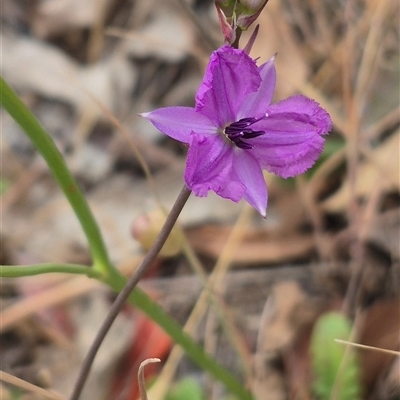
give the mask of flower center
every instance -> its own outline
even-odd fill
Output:
[[[227,138],[239,148],[244,149],[251,149],[255,147],[255,146],[247,142],[249,140],[264,134],[264,131],[257,131],[252,129],[251,126],[252,125],[259,120],[255,118],[244,118],[240,120],[231,124],[224,129],[224,133]]]

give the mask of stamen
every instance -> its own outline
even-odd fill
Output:
[[[264,134],[264,131],[256,131],[250,128],[251,124],[252,125],[259,120],[255,118],[245,118],[233,123],[225,128],[224,133],[226,137],[238,147],[244,149],[250,149],[255,147],[246,141],[255,138]]]

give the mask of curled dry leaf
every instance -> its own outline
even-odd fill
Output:
[[[108,3],[112,3],[107,0],[87,0],[83,1],[77,0],[40,0],[37,5],[36,11],[33,15],[32,28],[36,36],[43,38],[57,34],[72,28],[86,28],[94,25],[99,15],[99,11],[106,7]]]
[[[2,35],[2,41],[3,51],[7,53],[2,65],[4,78],[16,89],[22,91],[29,91],[49,98],[66,102],[81,112],[89,110],[95,119],[100,117],[103,113],[85,92],[86,91],[112,111],[121,103],[125,103],[136,80],[136,70],[129,64],[128,60],[123,58],[118,54],[94,65],[82,67],[65,53],[53,46],[31,38],[24,38],[16,36]]]
[[[145,366],[151,363],[157,363],[162,361],[158,358],[149,358],[142,362],[139,367],[138,375],[138,379],[140,391],[141,400],[146,400],[148,399],[146,391],[144,375],[144,370]]]

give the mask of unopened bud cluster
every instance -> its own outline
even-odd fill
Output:
[[[220,24],[225,40],[228,44],[232,44],[236,39],[238,32],[246,30],[256,20],[268,1],[269,0],[215,0],[216,7]]]

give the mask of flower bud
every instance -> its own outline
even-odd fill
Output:
[[[261,12],[268,2],[268,0],[240,0],[236,8],[237,18],[237,26],[246,31],[248,27],[257,19]]]
[[[240,0],[239,2],[245,12],[247,11],[249,14],[252,13],[257,12],[260,10],[262,10],[268,1],[269,0]]]
[[[240,36],[241,31],[246,30],[256,20],[263,9],[268,2],[268,0],[215,0],[215,4],[217,11],[220,25],[226,42],[230,44],[234,43],[238,35]],[[237,27],[240,30],[237,32]]]
[[[221,29],[225,39],[225,42],[231,44],[235,41],[236,35],[236,25],[233,21],[232,17],[228,18],[224,10],[218,5],[216,0],[216,7],[219,21]],[[231,20],[231,22],[228,21]]]

